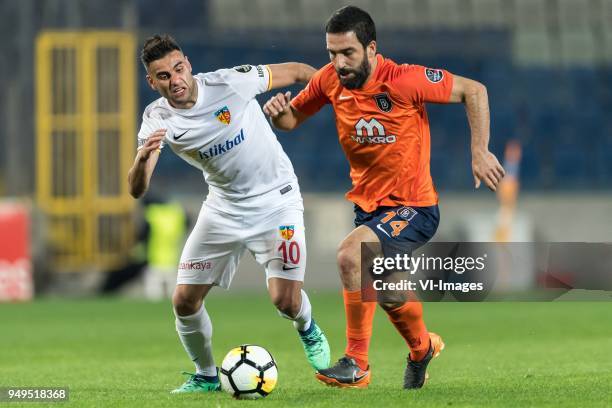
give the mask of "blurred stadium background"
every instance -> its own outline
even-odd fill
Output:
[[[0,154],[0,298],[28,298],[33,294],[87,295],[98,292],[109,270],[125,268],[133,257],[135,243],[143,224],[142,207],[128,196],[126,176],[135,152],[135,137],[143,108],[157,96],[147,87],[138,55],[143,40],[152,33],[169,32],[180,42],[196,73],[244,64],[262,64],[297,60],[319,67],[327,62],[323,25],[332,11],[349,2],[330,0],[176,0],[171,3],[159,0],[2,0],[0,84],[5,93],[1,99]],[[514,209],[516,191],[510,194],[511,229],[505,239],[518,240],[610,242],[612,215],[612,0],[356,0],[351,3],[368,9],[377,24],[379,51],[396,61],[437,67],[481,81],[488,87],[491,109],[491,149],[501,158],[509,141],[519,141],[523,151],[518,179],[521,189]],[[331,109],[327,108],[294,133],[278,135],[297,172],[305,198],[309,251],[308,287],[339,288],[335,264],[335,247],[352,227],[352,207],[342,196],[349,189],[348,168],[337,141]],[[428,106],[432,136],[432,173],[441,197],[442,220],[436,240],[493,240],[503,214],[496,194],[474,190],[470,167],[469,132],[463,106]],[[183,204],[189,220],[194,221],[207,189],[199,173],[165,150],[152,180],[151,195]],[[248,255],[233,285],[237,288],[264,288],[263,274]],[[138,279],[127,291],[138,296],[143,290]]]

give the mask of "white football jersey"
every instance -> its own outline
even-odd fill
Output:
[[[146,106],[138,136],[138,147],[142,146],[151,133],[158,129],[167,129],[163,144],[169,146],[178,155],[193,166],[201,170],[212,194],[218,198],[235,202],[258,197],[274,191],[283,194],[292,190],[292,195],[299,191],[295,174],[291,163],[274,134],[257,101],[255,96],[268,90],[271,81],[269,67],[245,65],[238,67],[194,75],[199,90],[196,104],[190,109],[174,109],[163,96]]]

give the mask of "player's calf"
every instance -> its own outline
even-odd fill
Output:
[[[292,296],[284,294],[279,294],[275,295],[271,294],[271,298],[272,302],[276,308],[279,313],[284,316],[296,316],[299,314],[302,302],[300,292],[298,292],[298,296]]]
[[[315,370],[323,369],[329,367],[330,361],[330,348],[325,335],[312,317],[312,308],[308,297],[305,291],[301,290],[301,282],[284,280],[284,279],[273,278],[269,280],[269,287],[270,295],[280,315],[285,318],[293,321],[293,324],[297,331],[308,361]]]

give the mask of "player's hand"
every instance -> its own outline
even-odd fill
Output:
[[[290,109],[290,102],[291,92],[289,91],[284,94],[282,93],[278,93],[264,104],[263,109],[264,113],[270,117],[275,118],[282,114],[286,112]]]
[[[151,153],[156,151],[160,149],[161,145],[166,133],[166,129],[158,129],[151,134],[147,139],[145,143],[141,148],[138,153],[141,161],[147,161],[151,154]]]
[[[474,152],[472,156],[472,169],[476,190],[480,187],[481,182],[484,182],[490,190],[495,191],[499,183],[505,175],[505,171],[494,154],[493,154],[487,150],[482,152]]]

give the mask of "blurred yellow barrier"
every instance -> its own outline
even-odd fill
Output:
[[[134,238],[132,218],[134,202],[128,194],[126,178],[135,146],[136,86],[135,82],[136,70],[135,36],[131,33],[111,31],[90,31],[76,32],[55,31],[42,33],[37,37],[36,58],[37,188],[37,202],[45,217],[50,261],[56,271],[74,271],[96,268],[112,268],[124,260]]]

